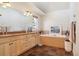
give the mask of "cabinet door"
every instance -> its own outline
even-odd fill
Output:
[[[31,47],[35,46],[36,44],[36,40],[35,35],[30,35],[29,38],[29,43]]]
[[[5,44],[0,45],[0,57],[1,55],[5,56],[9,56],[10,54],[9,43],[5,43]]]
[[[16,43],[17,51],[17,55],[21,54],[21,49],[22,51],[21,46],[21,40],[17,40]]]
[[[6,56],[10,56],[10,48],[9,43],[5,43],[4,46],[4,55]]]
[[[22,54],[20,53],[24,53],[23,52],[28,50],[30,45],[28,44],[29,42],[28,41],[28,37],[26,36],[21,36],[21,38],[18,38],[20,39],[16,41],[17,53],[17,55]]]
[[[22,41],[23,40],[18,40],[17,39],[16,44],[17,55],[20,55],[22,52],[23,48],[22,44],[23,46]]]
[[[28,39],[23,39],[22,41],[21,39],[21,49],[23,52],[28,50],[28,47],[31,46],[27,44],[30,43],[26,40]]]
[[[36,44],[39,44],[37,45],[41,44],[40,38],[40,34],[36,34],[35,36],[36,42]]]
[[[11,42],[9,43],[10,51],[10,55],[13,56],[17,55],[16,43],[16,41]]]
[[[35,46],[36,45],[36,41],[35,36],[32,36],[31,39],[31,44]]]
[[[3,56],[4,54],[4,44],[0,45],[0,56]]]

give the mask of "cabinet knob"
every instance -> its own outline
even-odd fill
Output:
[[[9,45],[12,45],[14,43],[9,43]]]

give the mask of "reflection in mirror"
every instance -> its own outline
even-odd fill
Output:
[[[25,16],[24,14],[17,10],[12,8],[4,8],[0,7],[0,14],[3,16],[0,16],[0,24],[1,26],[5,26],[8,27],[8,32],[21,31],[27,30],[24,28],[34,25],[32,24],[33,20],[33,16]]]
[[[60,27],[58,26],[51,26],[51,33],[60,33]]]

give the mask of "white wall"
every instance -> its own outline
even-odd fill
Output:
[[[70,19],[70,9],[66,9],[68,10],[60,10],[49,13],[44,17],[44,21],[43,26],[44,24],[43,29],[44,30],[45,30],[49,31],[51,26],[55,25],[56,26],[63,26],[63,29],[66,30],[69,25]]]
[[[73,5],[74,9],[74,14],[77,16],[74,18],[76,21],[76,43],[77,44],[73,43],[73,53],[75,56],[79,56],[79,3],[74,3],[74,7]]]
[[[0,14],[2,14],[2,16],[0,16],[0,25],[3,26],[8,26],[9,27],[9,31],[19,31],[24,30],[24,27],[30,24],[32,21],[30,20],[34,19],[30,16],[26,17],[28,16],[25,16],[18,11],[14,9],[8,8],[0,8]]]
[[[79,3],[75,2],[76,3],[71,3],[71,4],[70,8],[72,13],[71,12],[70,19],[72,21],[76,21],[76,43],[73,42],[73,55],[75,56],[79,56]],[[75,15],[75,17],[72,16]]]

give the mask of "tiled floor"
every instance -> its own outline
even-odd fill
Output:
[[[72,56],[72,53],[68,53],[64,51],[66,50],[59,48],[52,47],[46,46],[39,46],[41,47],[37,46],[33,48],[22,54],[19,56]]]

